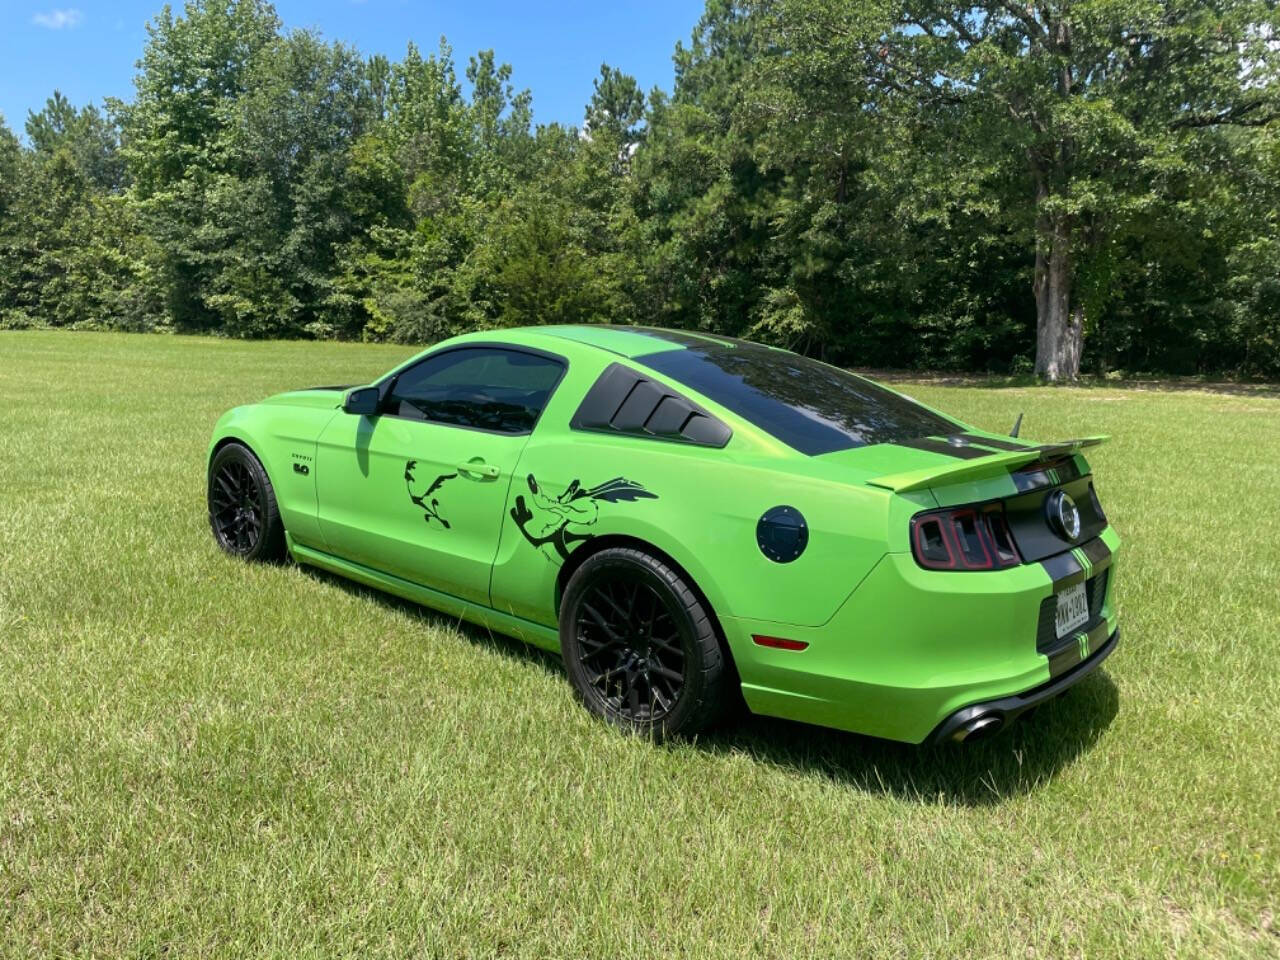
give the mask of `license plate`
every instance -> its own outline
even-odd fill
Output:
[[[1056,632],[1058,638],[1085,624],[1089,618],[1089,613],[1085,585],[1082,583],[1068,588],[1057,595]]]

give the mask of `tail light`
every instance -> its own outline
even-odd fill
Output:
[[[968,506],[917,514],[911,521],[912,550],[918,564],[926,569],[967,571],[1003,569],[1021,564],[1021,558],[1009,530],[1001,504],[991,504],[984,506]]]

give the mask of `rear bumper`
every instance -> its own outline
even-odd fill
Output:
[[[1118,538],[1108,527],[1097,543],[1051,559],[1051,564],[1028,564],[1002,571],[978,574],[925,571],[907,554],[887,554],[828,622],[813,628],[733,617],[720,618],[741,679],[743,696],[753,712],[918,744],[926,742],[942,723],[968,707],[1021,697],[1052,687],[1086,661],[1100,661],[1097,652],[1109,645],[1119,623],[1113,599]],[[1047,602],[1057,593],[1110,569],[1102,607],[1089,631],[1044,644],[1041,629]],[[753,635],[778,636],[808,644],[800,651],[756,646]],[[1048,632],[1053,632],[1053,604],[1049,604]]]
[[[1066,672],[1045,683],[1024,692],[967,706],[956,711],[941,722],[926,739],[925,743],[933,745],[949,742],[963,742],[972,730],[998,730],[1032,707],[1059,695],[1095,670],[1117,646],[1120,632],[1117,627],[1103,645],[1090,656]]]

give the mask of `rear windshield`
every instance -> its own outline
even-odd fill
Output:
[[[705,395],[801,453],[816,455],[862,446],[954,432],[956,424],[912,401],[853,374],[801,356],[744,342],[709,343],[639,356],[634,360]]]

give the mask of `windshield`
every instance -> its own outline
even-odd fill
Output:
[[[957,424],[900,395],[846,371],[795,354],[741,341],[701,342],[680,350],[668,350],[635,357],[636,361],[705,395],[803,454],[818,455],[866,445],[952,433]]]

